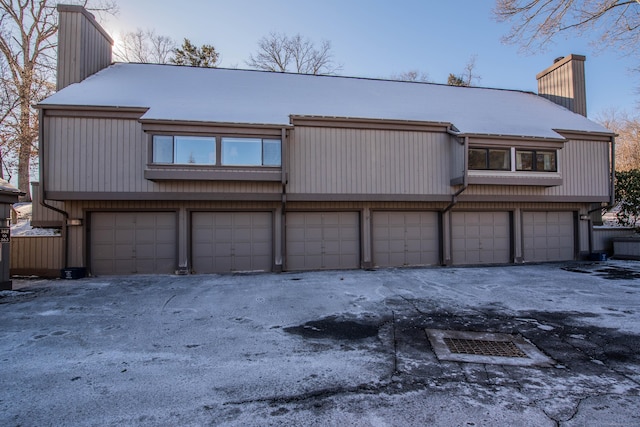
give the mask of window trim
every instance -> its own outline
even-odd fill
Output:
[[[515,171],[518,172],[547,173],[558,173],[558,150],[542,149],[515,148],[515,157],[516,158]],[[553,161],[554,159],[553,169],[548,170],[546,169],[539,170],[537,157],[539,153],[553,153]],[[517,169],[517,158],[518,152],[525,152],[532,153],[531,165],[531,169]]]
[[[469,170],[478,171],[512,171],[512,154],[510,148],[484,147],[469,147],[469,158],[471,150],[481,151],[485,151],[485,167],[477,169],[476,168],[472,169],[469,165]],[[497,151],[504,152],[508,160],[508,168],[491,168],[491,159],[490,152],[492,151]],[[470,165],[470,159],[468,164]]]
[[[216,133],[206,134],[199,133],[167,132],[154,132],[149,134],[149,139],[147,163],[147,168],[163,168],[188,169],[192,168],[199,169],[215,170],[242,169],[255,170],[270,169],[278,171],[282,169],[283,147],[283,143],[282,138],[271,136],[264,136],[237,134]],[[175,163],[175,137],[213,138],[215,145],[215,163]],[[222,144],[223,138],[245,139],[260,140],[261,144],[261,165],[227,165],[223,163],[222,154]],[[173,163],[160,163],[154,162],[154,141],[156,136],[167,137],[172,137],[173,149]],[[280,165],[264,165],[264,141],[280,141]]]

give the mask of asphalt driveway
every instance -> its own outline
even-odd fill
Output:
[[[236,426],[297,425],[409,426],[414,425],[472,426],[497,425],[539,426],[640,425],[640,262],[610,261],[599,263],[554,264],[475,268],[395,269],[247,275],[98,277],[78,280],[14,280],[17,291],[0,291],[0,426],[80,425],[85,426],[231,425]],[[454,350],[453,344],[477,346],[477,350]],[[432,332],[438,330],[444,341],[436,343]],[[542,359],[537,359],[524,346],[535,349]],[[500,355],[497,350],[525,353]]]

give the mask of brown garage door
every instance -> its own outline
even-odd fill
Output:
[[[384,267],[422,265],[436,265],[440,262],[438,214],[434,212],[391,212],[375,211],[372,216],[373,261],[375,266]]]
[[[192,217],[192,268],[195,273],[219,273],[245,271],[271,271],[273,262],[272,251],[273,244],[272,219],[272,213],[268,212],[193,212]]]
[[[172,212],[93,212],[90,217],[91,221],[90,230],[90,268],[93,275],[151,274],[170,274],[175,272],[176,266],[176,214]]]
[[[452,212],[452,261],[453,265],[477,264],[510,263],[512,259],[511,250],[511,221],[509,212]]]
[[[574,213],[570,211],[555,211],[551,212],[523,212],[522,216],[523,236],[523,254],[525,262],[540,262],[573,260],[575,257],[575,224]]]
[[[358,212],[288,212],[286,216],[286,269],[293,270],[341,269],[360,268],[360,225]]]

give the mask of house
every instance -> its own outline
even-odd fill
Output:
[[[12,290],[12,284],[10,270],[11,249],[10,244],[11,237],[10,232],[11,206],[19,201],[19,196],[25,195],[4,179],[0,178],[0,268],[0,290]]]
[[[40,103],[40,198],[65,213],[68,265],[87,268],[91,274],[172,273],[211,273],[241,271],[268,271],[541,262],[577,259],[589,253],[591,216],[612,201],[614,134],[586,118],[584,57],[569,54],[538,75],[540,93],[358,78],[142,64],[111,64],[111,39],[88,12],[77,6],[60,6],[58,92]]]

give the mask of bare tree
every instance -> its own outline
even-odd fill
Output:
[[[310,39],[303,37],[299,34],[291,37],[285,34],[272,32],[258,41],[258,50],[255,55],[251,55],[246,63],[250,67],[260,70],[276,72],[292,72],[304,74],[334,74],[342,68],[333,61],[330,42],[324,40],[318,48]]]
[[[618,134],[616,141],[616,149],[615,162],[617,171],[624,171],[640,169],[640,116],[631,116],[625,112],[621,112],[614,109],[610,109],[599,114],[595,120],[608,129]]]
[[[57,0],[0,0],[0,61],[5,69],[2,82],[4,99],[2,105],[0,132],[2,147],[3,161],[11,156],[17,157],[18,181],[18,188],[26,194],[24,200],[30,200],[30,162],[37,152],[38,117],[33,105],[54,91],[55,52],[57,45],[58,17],[56,9]],[[115,11],[117,6],[109,0],[99,0],[94,3],[99,11]],[[86,6],[89,0],[74,3]]]
[[[114,57],[118,60],[124,62],[151,63],[165,64],[170,63],[173,53],[177,46],[175,41],[169,37],[156,34],[155,30],[149,29],[146,30],[138,29],[136,31],[125,33],[121,36],[121,43],[115,46],[114,53]]]
[[[423,82],[427,83],[431,81],[430,80],[428,73],[422,71],[416,70],[411,70],[396,74],[391,75],[391,79],[394,80],[413,82]]]
[[[573,32],[579,35],[587,33],[598,36],[600,48],[615,47],[620,50],[636,53],[640,42],[640,0],[496,0],[494,14],[499,22],[512,21],[511,33],[504,37],[506,41],[520,44],[526,49],[545,47],[557,34]]]
[[[473,54],[470,58],[466,64],[462,74],[458,75],[451,73],[449,74],[447,84],[454,86],[471,86],[477,83],[481,80],[481,77],[475,73],[476,63],[477,59],[477,55]]]

